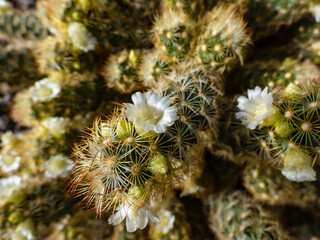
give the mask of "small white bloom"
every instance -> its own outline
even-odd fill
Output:
[[[31,220],[27,220],[27,221],[20,223],[15,230],[11,230],[6,234],[4,236],[5,239],[18,240],[31,240],[35,239],[32,229],[33,229],[33,222],[32,224]]]
[[[31,96],[33,101],[49,101],[54,98],[60,93],[61,89],[58,83],[55,82],[48,78],[46,78],[36,82],[34,87],[31,87],[30,90]]]
[[[63,155],[58,155],[50,157],[50,159],[44,163],[45,172],[45,176],[49,177],[50,178],[65,177],[72,168],[73,168],[74,164],[70,159]]]
[[[175,220],[175,217],[170,211],[166,210],[161,210],[159,214],[160,224],[157,225],[157,227],[158,231],[164,234],[166,234],[173,228]]]
[[[96,38],[88,31],[84,25],[78,22],[72,22],[74,23],[70,23],[68,29],[68,33],[74,45],[79,48],[85,52],[96,49],[95,48],[95,46],[97,42]]]
[[[159,219],[152,210],[148,207],[137,208],[137,209],[127,203],[120,205],[117,212],[111,216],[109,217],[108,222],[110,224],[116,225],[120,224],[126,217],[126,228],[128,232],[134,232],[138,229],[143,229],[147,226],[148,220],[149,219],[153,222],[159,223]]]
[[[316,173],[312,167],[297,168],[293,167],[285,167],[281,172],[286,178],[292,181],[298,182],[311,181],[315,181],[316,179]]]
[[[12,235],[12,239],[15,240],[31,240],[35,239],[33,235],[32,231],[28,226],[24,225],[22,225],[20,224],[17,228],[14,234]]]
[[[236,117],[241,120],[244,125],[246,125],[249,129],[254,130],[258,125],[263,124],[264,120],[270,115],[274,113],[274,109],[272,107],[273,100],[272,93],[268,93],[268,89],[267,87],[262,91],[260,87],[256,86],[253,90],[248,89],[248,98],[241,96],[237,99],[238,103],[238,108],[242,111],[236,113]]]
[[[50,117],[52,118],[47,118],[42,121],[43,126],[48,129],[48,131],[54,135],[56,137],[58,137],[65,133],[70,121],[69,120],[68,118],[58,117]]]
[[[310,8],[311,13],[313,14],[316,21],[316,22],[320,22],[320,5],[318,4],[313,4]]]
[[[288,179],[292,181],[298,182],[311,181],[315,181],[316,179],[316,173],[314,169],[312,167],[312,160],[309,154],[306,152],[295,146],[293,148],[289,148],[284,157],[284,167],[281,172]]]
[[[3,134],[2,133],[1,139],[2,145],[1,143],[2,149],[4,149],[9,150],[15,148],[16,144],[17,144],[20,137],[21,136],[13,133],[11,132],[13,131],[8,131]]]
[[[0,0],[0,8],[9,7],[13,6],[12,5],[11,3],[5,0]]]
[[[10,172],[18,169],[20,165],[20,159],[21,161],[20,155],[19,157],[15,151],[4,151],[0,156],[0,166],[3,172]]]
[[[22,179],[18,176],[11,176],[7,178],[0,179],[0,201],[5,201],[10,199],[13,197],[14,193],[20,189]]]
[[[134,104],[125,103],[126,109],[126,115],[130,121],[133,121],[137,126],[141,127],[147,131],[152,130],[157,133],[161,133],[165,132],[168,126],[172,126],[179,117],[177,115],[177,110],[174,106],[170,106],[171,102],[169,97],[163,97],[159,94],[154,94],[149,91],[144,96],[141,92],[137,92],[131,96]]]

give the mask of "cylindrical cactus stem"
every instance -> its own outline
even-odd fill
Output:
[[[17,90],[30,85],[43,77],[39,72],[35,60],[35,58],[30,49],[26,48],[19,49],[5,49],[1,51],[0,58],[0,92],[4,94],[4,91],[17,91]]]
[[[244,184],[246,188],[253,196],[257,200],[262,201],[268,204],[273,205],[284,205],[282,204],[295,205],[301,207],[309,207],[317,201],[317,190],[315,186],[311,183],[295,183],[286,179],[285,177],[281,175],[274,169],[266,166],[262,166],[254,164],[250,164],[245,168],[244,175]]]
[[[199,63],[203,65],[209,70],[218,71],[222,72],[226,69],[231,67],[235,60],[239,60],[242,65],[243,62],[245,47],[250,43],[250,39],[247,30],[245,29],[246,25],[241,15],[237,13],[235,5],[219,5],[208,12],[202,23],[202,27],[203,31],[198,38],[194,53]]]
[[[33,12],[29,11],[8,10],[8,11],[1,12],[0,21],[0,32],[5,34],[14,39],[27,40],[40,40],[44,38],[48,35],[48,31],[43,25],[40,20]]]
[[[248,22],[248,26],[254,30],[253,38],[258,40],[266,37],[271,35],[275,33],[279,30],[281,26],[285,25],[289,25],[296,22],[300,19],[307,13],[308,9],[308,1],[293,0],[289,2],[285,0],[256,1],[246,0],[240,3],[241,8],[244,10],[244,14]]]
[[[138,75],[144,86],[151,88],[156,85],[158,81],[161,77],[170,73],[172,64],[171,64],[163,58],[159,52],[160,51],[154,50],[150,50],[152,51],[145,52],[141,57],[141,63],[139,67]]]
[[[164,3],[166,7],[173,9],[177,11],[182,11],[191,16],[192,16],[192,18],[196,19],[203,14],[205,10],[204,1],[202,0],[191,1],[185,0],[165,0]]]
[[[120,92],[125,93],[130,93],[137,90],[141,88],[138,79],[138,65],[140,61],[139,51],[135,50],[124,50],[119,53],[110,56],[105,65],[102,74],[105,78],[106,84],[109,88],[114,88]]]
[[[243,193],[239,192],[235,192],[232,194],[223,194],[219,197],[211,197],[208,201],[210,208],[209,219],[211,228],[219,239],[284,239],[290,239],[286,233],[281,228],[279,223],[275,221],[269,213],[264,210],[260,204],[254,201]]]
[[[161,50],[162,54],[168,58],[169,62],[177,63],[182,61],[187,55],[190,50],[190,46],[192,37],[192,33],[194,24],[188,17],[185,13],[181,11],[177,11],[170,9],[164,8],[162,15],[157,17],[153,28],[153,40],[156,48]]]

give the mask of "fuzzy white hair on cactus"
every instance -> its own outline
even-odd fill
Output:
[[[75,46],[85,52],[87,52],[91,50],[94,50],[97,42],[96,38],[90,33],[84,25],[78,22],[73,22],[69,24],[68,30],[68,34],[72,41],[74,45]]]
[[[168,127],[173,125],[175,121],[179,118],[177,114],[177,110],[175,106],[171,106],[171,101],[169,97],[163,97],[159,94],[155,94],[149,91],[145,95],[140,92],[136,92],[136,93],[132,95],[132,100],[134,104],[125,103],[126,111],[126,115],[130,121],[131,121],[136,125],[142,128],[147,131],[151,130],[157,133],[164,133]]]
[[[273,100],[272,93],[268,93],[268,86],[262,91],[260,87],[256,86],[255,89],[248,89],[248,98],[244,96],[241,96],[237,99],[238,103],[238,108],[242,111],[236,113],[236,117],[242,121],[242,124],[246,125],[249,129],[253,130],[259,125],[263,124],[265,119],[270,115],[271,115],[276,111],[272,108]]]
[[[147,226],[148,220],[149,219],[153,222],[158,223],[160,222],[158,217],[155,214],[150,208],[151,207],[143,207],[135,208],[127,203],[123,203],[125,204],[120,205],[117,210],[118,210],[116,213],[109,217],[108,222],[110,224],[116,225],[120,224],[126,217],[126,228],[128,232],[134,232],[138,229],[143,229]]]
[[[312,167],[312,160],[309,154],[308,153],[303,151],[297,147],[293,149],[289,148],[285,155],[284,160],[284,167],[281,172],[288,179],[292,181],[298,182],[311,181],[315,181],[316,179],[316,173],[314,169]]]
[[[41,102],[48,101],[49,101],[54,98],[60,93],[61,89],[58,83],[55,82],[48,78],[45,78],[41,80],[36,82],[34,86],[29,89],[33,101],[37,102],[38,101],[43,101]]]

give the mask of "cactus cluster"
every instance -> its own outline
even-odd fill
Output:
[[[320,121],[319,38],[319,2],[299,0],[194,0],[37,0],[32,9],[19,9],[16,1],[0,0],[0,173],[0,239],[59,239],[63,240],[106,239],[302,239],[319,238],[319,192]]]

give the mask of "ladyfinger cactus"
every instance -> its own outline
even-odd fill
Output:
[[[163,79],[158,89],[159,94],[148,92],[144,94],[138,92],[132,95],[133,104],[124,103],[125,109],[116,109],[112,115],[106,120],[97,119],[94,125],[80,144],[75,144],[73,155],[76,164],[69,177],[70,191],[79,195],[83,195],[88,207],[95,208],[97,215],[101,215],[102,212],[111,210],[113,214],[109,219],[109,223],[116,225],[126,218],[127,231],[132,232],[145,228],[149,219],[155,222],[159,221],[148,205],[150,200],[159,194],[163,193],[169,187],[181,181],[182,176],[189,171],[188,156],[188,148],[197,143],[197,134],[209,126],[213,128],[217,114],[215,100],[220,95],[218,79],[214,77],[209,77],[200,71],[189,69],[189,71],[174,72],[168,79]]]
[[[319,122],[318,114],[319,104],[319,82],[316,78],[302,82],[291,83],[285,88],[274,94],[268,91],[267,87],[262,90],[259,86],[252,90],[248,90],[248,98],[242,96],[238,98],[238,107],[240,110],[236,115],[249,130],[248,135],[249,139],[252,143],[252,148],[261,153],[268,159],[272,159],[282,166],[282,174],[290,180],[299,182],[304,181],[312,181],[316,180],[316,173],[313,167],[319,156],[318,128]]]
[[[106,84],[109,88],[114,88],[120,92],[125,93],[129,93],[135,91],[139,89],[138,77],[137,74],[139,61],[139,53],[133,50],[127,51],[129,50],[124,50],[119,53],[110,56],[104,67],[102,74],[105,78]]]
[[[212,229],[219,239],[239,239],[247,240],[251,239],[256,240],[261,239],[265,240],[270,239],[289,239],[286,234],[280,227],[278,223],[272,219],[272,217],[257,203],[242,193],[238,192],[235,192],[230,195],[221,195],[220,197],[209,200],[210,211],[209,219]]]
[[[301,207],[309,207],[316,203],[317,199],[317,190],[315,186],[311,183],[307,182],[303,183],[297,183],[287,180],[284,176],[280,175],[276,172],[276,169],[268,168],[265,166],[260,166],[248,165],[244,172],[244,184],[246,188],[253,196],[257,200],[259,200],[271,205],[295,205]]]
[[[161,50],[162,54],[167,57],[169,61],[175,63],[179,62],[185,58],[189,51],[192,37],[192,33],[194,24],[188,17],[185,13],[181,11],[177,11],[170,9],[164,8],[162,15],[157,17],[153,29],[153,41],[157,49]]]
[[[5,34],[14,39],[37,40],[43,39],[48,35],[48,31],[43,25],[38,17],[34,13],[27,11],[23,11],[25,12],[14,10],[6,11],[0,15],[0,32]]]
[[[233,64],[235,60],[239,60],[242,65],[243,61],[245,47],[250,43],[250,39],[247,30],[245,29],[246,25],[241,15],[237,13],[235,5],[223,5],[221,4],[208,12],[202,23],[202,29],[205,29],[200,35],[198,39],[195,53],[196,57],[200,64],[204,65],[207,69],[215,71],[219,69],[222,72]]]

